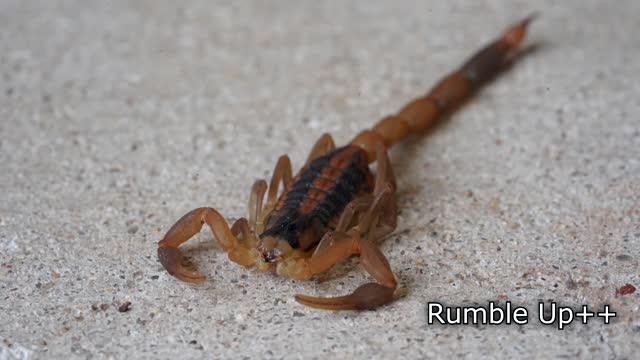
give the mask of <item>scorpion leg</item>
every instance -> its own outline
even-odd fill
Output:
[[[376,155],[378,162],[377,172],[373,194],[378,194],[383,191],[385,187],[391,186],[391,192],[393,192],[395,188],[395,177],[386,149],[380,143],[377,148]],[[345,208],[339,219],[338,224],[335,229],[335,231],[347,231],[350,227],[357,213],[362,213],[369,208],[373,201],[374,197],[370,195],[363,195],[350,202]],[[395,227],[395,222],[394,222],[391,230],[386,232],[394,231]],[[393,218],[395,220],[395,216],[389,216],[389,218]]]
[[[326,133],[325,132],[315,144],[310,153],[305,163],[305,167],[313,160],[317,158],[326,154],[335,149],[335,144],[330,134]]]
[[[170,274],[183,281],[193,283],[200,283],[205,281],[205,277],[201,272],[189,270],[182,264],[184,259],[182,251],[179,249],[179,245],[185,242],[200,231],[204,223],[210,227],[214,236],[231,260],[242,265],[249,266],[255,264],[255,258],[249,249],[239,244],[236,238],[221,215],[213,208],[204,207],[195,209],[186,214],[173,225],[158,244],[158,257],[160,262],[163,266]],[[243,225],[241,223],[233,227],[235,231],[242,229]]]
[[[288,187],[292,179],[292,169],[290,160],[287,155],[282,155],[278,160],[273,171],[273,174],[269,185],[267,205],[265,207],[266,211],[270,211],[275,205],[277,199],[280,183],[282,183],[284,190]]]
[[[397,219],[397,205],[394,196],[396,187],[395,176],[386,150],[383,145],[378,145],[376,153],[377,161],[377,166],[376,180],[374,188],[374,195],[386,191],[390,193],[388,201],[385,201],[384,215],[375,217],[372,217],[372,212],[366,213],[363,222],[370,222],[368,226],[369,232],[368,236],[373,239],[379,239],[389,234],[395,230]]]
[[[233,224],[230,230],[233,235],[239,240],[246,241],[251,238],[251,232],[247,218],[243,218],[237,219]]]
[[[373,196],[366,194],[355,199],[350,202],[345,208],[343,212],[338,221],[338,223],[335,229],[336,232],[346,232],[352,225],[353,220],[355,219],[357,214],[366,211],[370,206],[373,201]],[[320,247],[320,243],[315,251],[319,251]]]
[[[258,219],[262,212],[262,206],[265,193],[267,189],[267,184],[265,180],[258,180],[253,184],[250,196],[249,207],[249,218],[248,222],[250,228],[255,230],[257,225]]]
[[[395,176],[391,164],[388,154],[384,145],[378,142],[376,149],[377,169],[374,190],[374,194],[380,193],[383,189],[388,184],[392,186],[392,191],[395,192],[396,186]]]

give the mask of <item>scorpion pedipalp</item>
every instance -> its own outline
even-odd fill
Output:
[[[162,246],[158,248],[158,256],[159,260],[168,273],[183,281],[191,283],[200,283],[205,282],[206,278],[201,272],[190,270],[183,265],[184,260],[184,256],[182,252],[179,248],[170,246]]]
[[[303,295],[296,295],[295,298],[299,303],[310,307],[327,310],[371,310],[393,301],[395,288],[386,287],[377,283],[367,283],[357,288],[352,294],[344,296],[329,298],[314,297]]]
[[[183,265],[184,260],[183,253],[178,247],[183,243],[199,232],[205,223],[210,227],[214,236],[232,261],[247,266],[252,265],[255,261],[255,256],[251,253],[250,249],[240,244],[228,226],[225,220],[215,209],[208,207],[204,207],[195,209],[186,214],[173,225],[158,244],[158,255],[160,262],[163,266],[170,274],[183,281],[193,283],[200,283],[205,281],[205,276],[199,272],[190,270]]]
[[[295,300],[304,305],[316,308],[331,310],[360,310],[373,309],[392,301],[394,292],[397,285],[394,275],[386,258],[373,242],[359,237],[352,237],[346,234],[339,235],[333,249],[326,246],[322,252],[314,256],[321,264],[314,264],[313,257],[310,263],[311,267],[318,266],[315,270],[323,271],[338,261],[352,254],[360,254],[361,262],[369,274],[376,279],[377,283],[368,283],[360,286],[351,295],[324,298],[305,295],[296,295]],[[334,260],[328,264],[329,259]],[[330,252],[334,255],[329,256]]]

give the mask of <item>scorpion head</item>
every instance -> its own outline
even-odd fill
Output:
[[[265,236],[260,238],[257,247],[258,252],[263,263],[276,263],[283,257],[290,253],[292,249],[286,241],[280,241],[277,237],[269,236]]]

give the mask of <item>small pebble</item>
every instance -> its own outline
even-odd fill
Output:
[[[131,302],[129,301],[127,301],[123,303],[118,307],[118,311],[121,312],[127,312],[129,311],[131,306]]]

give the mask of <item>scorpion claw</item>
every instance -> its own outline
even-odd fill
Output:
[[[201,283],[205,281],[206,277],[200,272],[190,270],[182,264],[184,259],[182,252],[179,248],[168,246],[160,246],[158,249],[158,256],[159,260],[168,273],[182,281],[192,283]]]
[[[310,307],[328,310],[371,310],[388,303],[392,301],[395,288],[387,287],[377,283],[367,283],[357,288],[352,294],[344,296],[329,298],[324,298],[301,295],[296,295],[295,300],[302,304]]]

